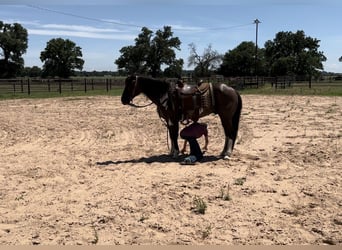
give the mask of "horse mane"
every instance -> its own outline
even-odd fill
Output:
[[[160,99],[161,97],[167,93],[170,89],[170,83],[164,80],[160,80],[153,78],[139,76],[138,79],[139,85],[142,91],[146,96],[152,100]]]

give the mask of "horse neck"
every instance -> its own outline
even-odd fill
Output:
[[[169,84],[167,82],[154,79],[148,78],[139,77],[139,84],[142,91],[151,101],[158,105],[160,104],[161,100],[162,97],[166,94],[167,94],[169,88]]]

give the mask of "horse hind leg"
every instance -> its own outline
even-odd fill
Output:
[[[237,133],[236,132],[234,129],[231,119],[227,119],[227,116],[226,119],[221,119],[225,134],[225,142],[224,147],[220,155],[222,157],[225,159],[229,159],[231,157],[233,150],[236,138]],[[228,120],[229,122],[226,121]]]
[[[238,96],[238,104],[237,108],[232,116],[228,115],[229,116],[225,115],[220,116],[222,125],[224,128],[225,136],[225,144],[222,152],[221,155],[224,159],[229,159],[233,151],[238,132],[240,116],[241,112],[242,104],[241,98],[242,97]]]

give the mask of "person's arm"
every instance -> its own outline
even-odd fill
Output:
[[[207,151],[208,149],[208,142],[209,144],[208,134],[204,135],[205,137],[205,144],[203,150],[203,151]]]
[[[183,148],[182,148],[181,152],[183,155],[186,151],[187,142],[188,141],[184,140]]]
[[[208,149],[209,140],[208,137],[208,131],[207,126],[205,126],[205,130],[204,134],[205,140],[205,144],[203,150],[203,151],[207,151]]]

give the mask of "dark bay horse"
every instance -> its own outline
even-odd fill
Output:
[[[136,106],[133,103],[133,98],[142,93],[146,96],[157,106],[157,110],[160,116],[166,121],[171,141],[171,150],[170,155],[177,157],[179,153],[178,140],[179,123],[182,118],[182,110],[180,107],[180,102],[179,95],[176,89],[176,84],[171,82],[156,79],[147,77],[137,76],[128,76],[125,81],[125,87],[121,97],[122,104]],[[213,113],[218,114],[225,133],[225,142],[224,147],[220,155],[226,159],[227,159],[231,156],[234,146],[238,131],[242,105],[241,97],[236,90],[224,84],[212,84],[213,104],[209,111],[203,113],[200,117]]]

